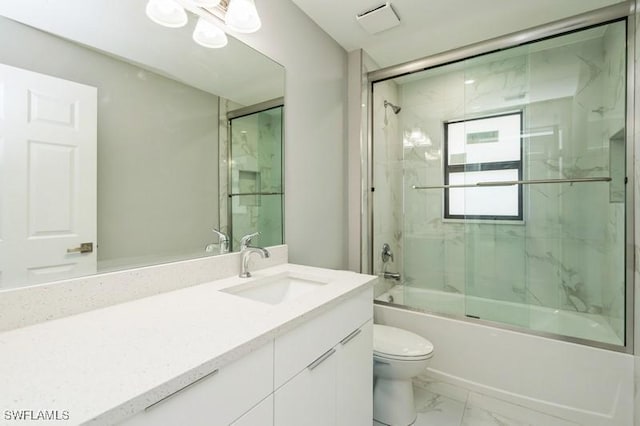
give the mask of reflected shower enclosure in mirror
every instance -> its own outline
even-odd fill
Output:
[[[229,152],[229,194],[228,221],[232,248],[238,249],[242,236],[256,231],[260,232],[260,243],[267,246],[283,244],[283,176],[282,171],[283,151],[282,147],[283,137],[283,111],[282,98],[254,106],[231,111],[228,115],[230,135]]]
[[[230,36],[228,45],[221,49],[208,49],[193,42],[191,36],[198,17],[189,13],[189,24],[182,28],[168,29],[151,22],[145,15],[146,0],[134,0],[123,2],[70,0],[62,4],[39,0],[25,0],[0,3],[0,33],[3,39],[21,42],[0,44],[0,220],[0,290],[109,271],[199,257],[219,253],[214,227],[229,233],[226,202],[221,203],[227,184],[228,121],[226,111],[248,107],[284,96],[284,68]],[[269,214],[264,208],[256,214]],[[215,249],[205,252],[206,245]]]

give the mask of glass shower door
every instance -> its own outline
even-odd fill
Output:
[[[513,210],[493,223],[466,223],[466,315],[528,328],[539,332],[565,335],[619,345],[624,344],[625,241],[625,125],[626,31],[625,22],[617,22],[468,60],[465,66],[465,96],[465,144],[462,150],[468,158],[480,145],[490,150],[504,143],[511,144],[514,156],[500,159],[501,176],[491,177],[486,170],[481,178],[468,171],[464,183],[487,183],[500,186],[465,188],[465,208],[472,211],[478,202],[474,197],[482,197],[488,208],[511,205]],[[485,128],[478,129],[470,119],[520,114],[519,135],[495,120]],[[520,181],[517,185],[501,185],[496,181]],[[503,156],[508,149],[497,149]]]
[[[256,245],[267,246],[283,244],[283,182],[282,173],[283,143],[283,107],[279,106],[262,111],[233,118],[229,122],[231,140],[230,145],[229,179],[229,225],[232,250],[237,250],[242,236],[256,232],[261,233],[254,241]]]
[[[373,83],[372,147],[373,151],[373,232],[374,272],[401,271],[402,282],[396,283],[395,302],[422,311],[478,319],[543,334],[558,335],[617,346],[625,345],[626,143],[626,21],[618,21]],[[397,257],[391,263],[381,264],[378,253],[384,242],[389,243]]]

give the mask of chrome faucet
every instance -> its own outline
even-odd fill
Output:
[[[241,252],[245,250],[246,248],[250,246],[252,238],[259,235],[261,233],[259,232],[254,232],[256,233],[249,234],[242,237],[240,243],[240,250]]]
[[[228,236],[215,228],[211,230],[219,237],[219,245],[220,249],[219,253],[224,254],[229,252],[229,247],[230,241]],[[210,244],[205,248],[205,251],[209,252],[213,251],[213,246],[214,245]]]
[[[269,258],[270,254],[267,249],[250,245],[251,239],[259,234],[257,231],[256,233],[244,236],[241,240],[242,267],[239,277],[242,278],[247,278],[252,276],[248,269],[248,265],[251,254],[257,253],[263,258]]]

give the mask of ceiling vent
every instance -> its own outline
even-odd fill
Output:
[[[376,34],[397,26],[400,24],[400,20],[390,2],[386,3],[356,15],[356,18],[359,24],[370,34]]]

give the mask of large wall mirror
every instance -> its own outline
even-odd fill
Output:
[[[43,0],[8,0],[0,3],[0,132],[0,290],[140,266],[219,254],[222,250],[212,228],[234,235],[260,227],[269,241],[256,240],[261,245],[282,243],[282,101],[284,93],[284,68],[230,36],[226,47],[212,50],[194,43],[191,36],[198,17],[190,13],[188,26],[176,29],[161,27],[145,17],[146,0],[67,0],[63,2]],[[261,197],[261,191],[281,196],[276,200]],[[233,220],[243,225],[233,233]]]

